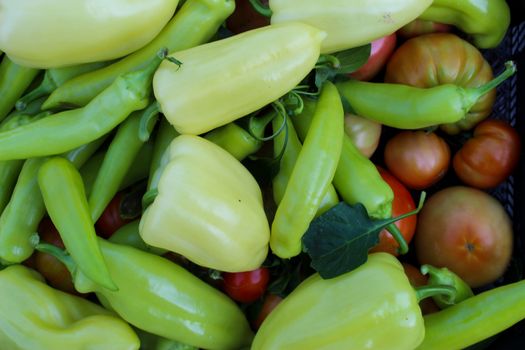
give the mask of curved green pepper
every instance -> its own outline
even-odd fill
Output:
[[[400,350],[413,349],[423,341],[425,330],[423,319],[418,303],[418,298],[403,270],[402,266],[396,258],[386,253],[375,253],[369,255],[367,263],[350,272],[331,279],[322,279],[319,274],[314,274],[306,279],[273,310],[263,322],[253,341],[252,350],[281,349],[293,350],[314,349],[377,349]]]
[[[117,288],[112,279],[97,242],[94,222],[91,218],[90,209],[83,185],[82,179],[78,171],[72,163],[63,157],[55,157],[47,160],[41,165],[38,171],[38,182],[47,212],[58,231],[66,248],[71,255],[80,270],[92,280],[104,287],[113,290]]]
[[[354,80],[338,83],[337,87],[342,97],[358,115],[378,122],[384,125],[401,129],[418,129],[441,124],[452,123],[462,120],[470,109],[477,101],[482,96],[496,87],[517,71],[514,62],[510,61],[505,63],[505,70],[498,76],[484,85],[474,88],[465,88],[452,84],[444,84],[429,88],[421,88],[398,84],[379,83]]]
[[[511,17],[509,7],[506,0],[464,0],[460,1],[452,0],[434,0],[430,7],[425,10],[419,18],[439,23],[454,25],[462,31],[470,35],[475,45],[480,48],[493,48],[499,45],[503,39],[509,27]]]
[[[107,67],[82,75],[70,80],[54,91],[44,103],[43,109],[49,109],[58,107],[62,105],[84,106],[111,84],[120,75],[130,71],[143,68],[148,61],[160,47],[167,47],[169,52],[180,50],[199,45],[208,41],[213,37],[222,23],[234,10],[236,3],[232,0],[187,0],[158,35],[152,41],[142,48]]]
[[[73,261],[62,250],[50,245],[41,245],[40,249],[50,253],[62,260],[71,272],[76,289],[81,292],[95,292],[102,304],[116,313],[131,324],[150,333],[205,349],[237,349],[250,344],[253,334],[243,312],[229,297],[181,267],[164,258],[132,247],[111,243],[99,238],[101,250],[119,291],[111,291],[95,284],[77,269]]]
[[[3,349],[18,350],[53,350],[59,347],[63,349],[122,350],[139,350],[139,339],[130,326],[111,312],[96,304],[83,298],[54,289],[46,284],[43,277],[35,271],[21,265],[11,265],[0,272],[0,341]]]

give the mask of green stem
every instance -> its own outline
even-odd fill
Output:
[[[511,61],[507,61],[505,64],[505,70],[496,77],[487,83],[476,88],[465,89],[468,103],[466,104],[469,109],[478,101],[478,99],[495,88],[502,83],[507,79],[516,73],[517,70],[515,62]]]
[[[267,125],[275,118],[275,113],[267,113],[261,117],[251,116],[248,122],[248,131],[255,139],[259,140],[263,140],[265,132]]]
[[[332,68],[338,68],[342,65],[340,61],[336,56],[327,54],[322,54],[324,55],[321,55],[316,63],[315,68],[327,67]]]
[[[387,225],[387,230],[392,236],[396,241],[398,243],[399,247],[396,251],[401,255],[408,253],[409,248],[407,243],[404,237],[399,229],[394,223]]]
[[[148,206],[152,204],[158,194],[158,189],[156,188],[154,188],[149,190],[143,195],[142,200],[142,210],[145,211]]]
[[[155,101],[148,106],[143,112],[140,118],[139,129],[139,138],[143,143],[148,141],[155,126],[158,120],[158,116],[160,112],[160,107],[159,102]]]
[[[16,110],[21,111],[25,110],[28,104],[36,100],[41,97],[45,96],[51,93],[51,92],[58,87],[46,72],[40,85],[27,94],[22,97],[16,102],[15,106]]]
[[[255,11],[261,15],[265,17],[270,18],[271,17],[273,13],[271,9],[268,7],[263,5],[260,1],[261,0],[249,0],[250,3]]]
[[[445,295],[448,299],[454,300],[457,292],[455,288],[451,286],[445,285],[425,285],[427,286],[422,286],[414,288],[418,302],[426,298],[441,295]]]

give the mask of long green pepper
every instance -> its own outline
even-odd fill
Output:
[[[6,264],[20,263],[30,257],[38,240],[37,228],[46,211],[40,189],[38,185],[37,178],[38,170],[47,158],[32,158],[26,160],[22,168],[10,200],[6,207],[0,216],[0,261]],[[101,138],[95,141],[77,148],[63,155],[77,167],[81,167],[96,151],[104,141],[105,138]]]
[[[288,258],[298,255],[302,248],[301,239],[315,215],[327,190],[334,176],[341,153],[344,131],[344,110],[337,89],[331,82],[327,81],[323,85],[318,103],[313,116],[310,129],[304,140],[302,149],[299,154],[282,199],[277,208],[275,216],[271,226],[270,247],[275,254],[282,258]]]
[[[107,87],[120,75],[132,70],[143,68],[160,47],[166,47],[171,52],[182,50],[205,43],[212,38],[225,20],[234,10],[236,3],[232,0],[187,0],[157,37],[144,47],[107,67],[77,77],[67,82],[53,92],[44,104],[43,109],[56,108],[65,105],[84,106]]]
[[[30,124],[25,125],[10,131],[0,133],[0,160],[28,158],[58,154],[69,150],[92,141],[106,134],[122,122],[133,112],[145,108],[148,104],[152,89],[152,76],[159,64],[166,56],[166,50],[160,50],[144,69],[127,73],[121,76],[83,108],[64,111],[56,114],[51,118],[46,118]]]
[[[81,176],[75,166],[69,161],[62,157],[54,157],[45,161],[38,170],[38,183],[47,212],[58,231],[67,250],[81,271],[93,281],[103,287],[112,290],[118,289],[113,281],[98,245],[97,237],[90,211]]]
[[[40,71],[38,69],[23,67],[16,64],[10,60],[8,56],[4,55],[1,62],[0,67],[0,121],[4,119],[15,106],[16,102],[22,95],[36,77]]]

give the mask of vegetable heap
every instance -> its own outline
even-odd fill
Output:
[[[266,0],[47,1],[43,2],[0,0],[0,292],[0,347],[4,349],[365,349],[461,349],[497,335],[525,318],[525,276],[510,274],[515,249],[512,217],[492,192],[514,175],[520,160],[520,136],[507,116],[495,115],[498,87],[508,85],[517,69],[513,60],[502,66],[491,65],[485,55],[502,43],[510,26],[510,7],[505,0],[374,0]]]

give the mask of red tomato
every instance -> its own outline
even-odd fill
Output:
[[[95,224],[96,230],[98,235],[105,238],[109,238],[114,232],[124,225],[132,221],[132,219],[128,218],[124,218],[121,214],[121,204],[124,198],[123,192],[118,192],[107,206],[102,214]]]
[[[474,130],[473,138],[469,139],[458,152],[454,155],[453,162],[453,167],[458,177],[467,185],[482,189],[493,188],[505,180],[513,171],[519,162],[521,144],[519,135],[515,129],[505,121],[497,120],[485,120],[476,126]]]
[[[347,113],[344,118],[345,126],[345,132],[353,141],[355,145],[363,155],[369,158],[373,155],[378,146],[381,134],[382,126],[381,124],[365,118],[352,114]]]
[[[74,287],[71,275],[63,263],[54,257],[46,253],[35,251],[34,255],[34,268],[43,275],[49,285],[57,289],[74,294],[78,294]],[[47,217],[40,222],[38,230],[41,242],[45,242],[56,246],[63,249],[64,245],[58,232],[51,220]]]
[[[510,261],[513,244],[512,222],[502,206],[497,200],[485,192],[474,188],[463,186],[455,186],[446,188],[433,194],[425,203],[418,217],[418,223],[414,240],[416,254],[420,264],[428,264],[438,267],[446,267],[455,273],[473,288],[482,286],[494,282],[503,274]]]
[[[270,278],[269,271],[266,267],[262,267],[255,270],[243,272],[231,273],[226,272],[222,274],[223,280],[223,289],[232,299],[239,302],[248,303],[255,301],[264,295]]]
[[[409,188],[419,190],[425,189],[439,181],[446,173],[449,167],[451,155],[449,146],[441,137],[434,133],[419,130],[417,131],[402,131],[393,136],[386,144],[384,152],[384,160],[388,169],[392,174]]]
[[[396,34],[394,33],[375,40],[371,44],[371,51],[367,62],[356,71],[350,74],[350,76],[358,80],[367,81],[375,77],[385,65],[395,48],[397,39]]]
[[[394,194],[394,199],[392,203],[392,216],[395,217],[406,213],[415,210],[416,208],[414,201],[410,193],[402,183],[397,180],[394,176],[384,169],[378,167],[379,173],[392,189]],[[369,251],[371,252],[386,252],[396,256],[398,255],[397,249],[400,247],[397,242],[387,230],[382,230],[379,235],[380,242]],[[395,224],[399,229],[408,244],[411,242],[416,228],[417,218],[416,214],[395,222]]]
[[[415,266],[405,262],[402,263],[405,273],[408,278],[410,283],[413,287],[417,287],[427,285],[428,281],[428,276],[422,274],[420,270]],[[427,298],[420,301],[419,304],[423,315],[439,311],[440,310],[436,303],[434,302],[432,298]]]
[[[264,301],[260,310],[252,324],[255,330],[259,329],[261,325],[266,318],[275,308],[283,299],[283,298],[277,295],[273,294],[266,294]]]
[[[226,23],[226,27],[234,33],[236,34],[260,27],[265,26],[270,24],[270,18],[264,16],[255,11],[249,0],[236,0],[236,7],[233,13],[227,18]],[[268,6],[268,0],[262,0],[260,1],[264,6]]]
[[[416,19],[411,22],[400,28],[397,32],[399,36],[406,39],[426,34],[434,33],[439,32],[449,32],[452,30],[452,26],[446,24],[433,22],[419,19]]]

